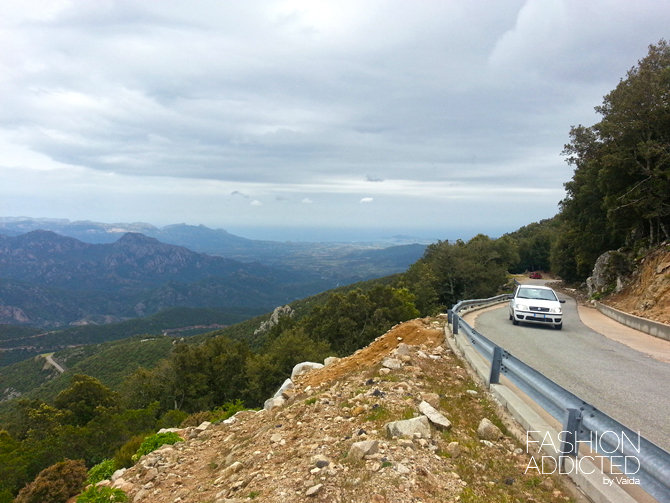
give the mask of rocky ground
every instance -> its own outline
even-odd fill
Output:
[[[626,287],[619,293],[610,296],[603,300],[607,304],[620,310],[638,316],[663,323],[670,324],[670,246],[666,246],[645,257],[642,263]]]
[[[286,392],[287,404],[269,411],[245,411],[224,423],[182,431],[186,441],[154,451],[114,480],[114,485],[127,491],[131,501],[158,503],[291,502],[309,501],[382,503],[457,502],[551,502],[572,501],[562,479],[527,468],[531,462],[523,444],[510,435],[484,390],[477,387],[459,359],[445,346],[442,321],[425,319],[403,323],[354,354],[297,378],[294,389]],[[408,435],[386,428],[387,423],[406,420],[423,426]],[[434,408],[451,424],[429,422],[422,412]],[[483,419],[489,420],[487,428],[479,427]]]

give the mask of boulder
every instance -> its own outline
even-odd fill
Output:
[[[460,455],[461,451],[459,443],[454,441],[449,443],[446,449],[448,453],[452,458],[456,458]]]
[[[284,398],[280,396],[281,397],[271,398],[269,399],[264,402],[264,409],[269,411],[273,409],[278,407],[282,407],[286,402]]]
[[[378,441],[374,440],[369,440],[353,443],[347,455],[348,459],[361,460],[364,456],[374,454],[378,452]]]
[[[276,398],[282,396],[282,395],[285,390],[292,389],[294,388],[294,384],[290,378],[287,378],[277,391],[273,396],[273,398]]]
[[[421,416],[406,420],[392,422],[385,425],[385,430],[388,436],[391,437],[412,438],[417,436],[417,434],[422,438],[431,438],[430,422],[426,416]]]
[[[427,402],[423,400],[419,405],[419,411],[426,416],[429,420],[437,429],[442,430],[447,430],[451,428],[451,422],[443,415]]]
[[[496,426],[488,419],[484,417],[481,421],[478,427],[477,432],[480,439],[490,441],[498,441],[502,437],[502,433],[500,429]]]
[[[382,366],[391,369],[399,369],[402,367],[402,363],[399,359],[391,358],[387,358],[389,357],[382,359]]]
[[[264,334],[279,323],[280,318],[285,317],[292,317],[294,313],[293,309],[288,305],[275,308],[269,320],[262,323],[259,328],[254,331],[254,335]]]
[[[324,365],[319,363],[311,362],[303,362],[295,365],[292,371],[291,376],[291,380],[298,376],[308,372],[315,369],[319,369],[324,367]]]
[[[126,468],[122,468],[117,470],[112,474],[111,481],[114,482],[123,476],[127,469]]]
[[[411,352],[409,346],[405,343],[400,343],[396,349],[395,354],[399,356],[410,356]]]
[[[625,279],[630,272],[630,266],[629,259],[622,253],[618,251],[607,251],[600,256],[596,261],[592,274],[586,281],[589,296],[607,291],[613,291],[618,294],[623,288]]]
[[[322,488],[324,484],[318,484],[311,487],[305,492],[305,496],[309,497],[316,496]]]

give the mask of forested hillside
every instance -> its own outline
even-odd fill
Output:
[[[582,280],[589,276],[598,256],[607,251],[625,247],[629,250],[652,247],[664,240],[670,240],[670,47],[664,39],[657,44],[650,46],[648,55],[629,71],[616,88],[604,97],[603,104],[595,108],[602,118],[598,123],[588,127],[580,125],[572,128],[569,142],[565,147],[564,154],[575,170],[572,180],[565,184],[567,196],[561,203],[559,216],[560,227],[552,256],[552,269],[566,280]]]
[[[255,408],[273,393],[298,362],[316,360],[335,355],[345,356],[366,345],[399,322],[440,311],[459,295],[493,295],[506,284],[505,272],[516,259],[513,242],[508,237],[498,240],[478,236],[467,242],[443,242],[433,245],[419,262],[407,273],[326,293],[294,303],[293,314],[280,317],[278,324],[259,331],[261,322],[268,320],[267,316],[193,339],[176,340],[164,337],[111,342],[86,357],[87,347],[65,353],[70,370],[60,378],[37,362],[25,362],[19,371],[31,375],[47,372],[53,378],[26,398],[15,398],[3,406],[3,427],[9,432],[0,439],[0,478],[6,501],[41,470],[62,459],[85,459],[89,467],[107,458],[115,458],[119,467],[130,461],[122,454],[135,445],[137,435],[145,435],[159,427],[178,425],[190,416],[239,403]],[[84,372],[99,376],[90,378]]]
[[[35,231],[15,237],[0,236],[0,321],[52,328],[71,323],[85,323],[92,317],[109,317],[119,319],[149,315],[171,307],[247,308],[271,310],[275,306],[331,288],[336,284],[314,272],[252,264],[197,253],[182,247],[166,244],[139,234],[126,234],[112,244],[90,244],[47,231]]]

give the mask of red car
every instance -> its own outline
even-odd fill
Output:
[[[531,279],[542,279],[542,275],[538,272],[532,272],[529,277]]]

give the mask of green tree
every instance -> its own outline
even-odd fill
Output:
[[[519,262],[517,247],[511,237],[505,237],[495,240],[481,234],[474,237],[467,243],[459,240],[453,243],[441,241],[428,246],[423,257],[410,267],[405,277],[410,282],[409,287],[414,294],[419,293],[422,300],[437,296],[434,307],[443,306],[449,307],[461,300],[494,296],[507,281],[507,272],[510,266]],[[422,308],[426,312],[431,309],[424,302]],[[418,283],[413,279],[419,279]]]
[[[397,323],[417,317],[419,313],[414,304],[414,295],[407,290],[394,288],[390,286],[376,286],[367,293],[359,289],[350,291],[345,294],[337,293],[331,294],[324,305],[315,307],[310,314],[302,320],[300,325],[311,338],[321,341],[327,341],[337,354],[348,354],[366,345]]]
[[[54,401],[55,407],[63,411],[70,412],[73,424],[80,426],[84,426],[95,417],[107,409],[111,408],[118,409],[120,402],[120,395],[103,385],[95,378],[82,374],[78,374],[73,376],[69,387],[57,395]]]
[[[608,250],[642,241],[651,244],[670,237],[670,47],[664,39],[656,45],[650,45],[648,55],[637,63],[614,90],[604,97],[602,105],[595,108],[603,118],[591,127],[578,126],[571,129],[569,142],[563,152],[568,163],[575,168],[572,180],[565,184],[567,194],[561,205],[562,233],[571,235],[555,245],[566,249],[554,253],[554,261],[562,266],[564,277],[583,279],[589,274],[598,256]],[[570,270],[569,253],[575,253],[574,268]]]
[[[285,379],[289,377],[294,366],[298,363],[306,361],[321,361],[332,353],[329,344],[324,341],[316,341],[307,335],[301,327],[295,327],[285,331],[264,347],[262,353],[254,355],[246,360],[245,375],[247,383],[244,393],[245,399],[253,406],[259,406],[276,391]]]
[[[21,449],[21,442],[11,437],[7,431],[0,430],[0,495],[4,491],[9,494],[14,494],[28,481],[27,464]]]

